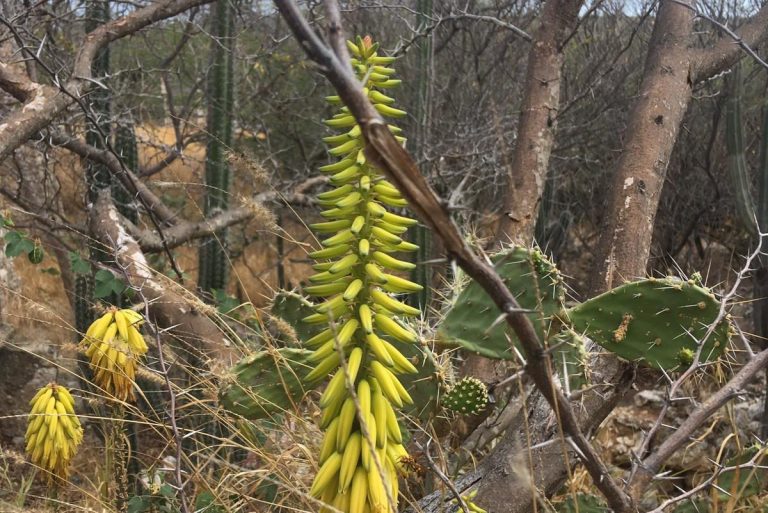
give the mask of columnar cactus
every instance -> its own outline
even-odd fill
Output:
[[[305,378],[311,384],[335,371],[320,400],[322,412],[321,426],[325,431],[319,457],[320,468],[309,493],[327,505],[321,511],[374,512],[396,511],[398,488],[397,466],[406,454],[394,407],[414,402],[396,375],[418,371],[392,342],[414,344],[418,336],[398,320],[398,316],[419,315],[419,310],[405,304],[392,296],[419,291],[420,286],[391,272],[412,270],[414,265],[391,256],[395,252],[416,250],[416,246],[403,240],[404,234],[416,221],[388,211],[387,207],[404,208],[408,203],[366,158],[360,128],[345,106],[338,114],[325,122],[328,126],[345,130],[342,134],[323,139],[331,146],[329,154],[340,158],[339,162],[322,167],[336,188],[318,195],[319,203],[327,209],[320,214],[328,220],[311,226],[316,232],[329,237],[322,241],[323,249],[310,254],[318,262],[306,293],[326,299],[315,307],[316,313],[304,318],[305,322],[328,325],[327,329],[305,342],[314,351],[310,358],[316,366]],[[401,118],[406,113],[391,106],[395,100],[380,91],[398,85],[401,81],[392,79],[394,69],[387,66],[395,59],[377,55],[378,46],[367,37],[347,44],[353,56],[352,65],[358,77],[365,80],[365,92],[381,115]],[[332,105],[341,103],[339,97],[332,96],[327,99]],[[394,134],[400,134],[399,128],[389,126]]]
[[[50,383],[39,390],[30,402],[31,410],[25,438],[26,446],[26,451],[32,462],[50,473],[50,479],[66,479],[69,472],[69,464],[83,438],[83,430],[74,410],[74,402],[72,396],[66,388],[60,385]]]
[[[214,38],[212,42],[211,69],[208,86],[208,115],[207,130],[210,135],[206,149],[206,166],[205,175],[206,183],[205,212],[206,216],[227,208],[230,183],[230,174],[226,154],[232,143],[233,94],[234,8],[230,0],[219,0],[215,5],[212,32]],[[225,250],[227,231],[222,229],[215,236],[204,240],[200,246],[199,257],[199,272],[198,285],[202,290],[225,289],[227,281],[229,264]]]
[[[130,170],[136,172],[138,165],[138,149],[134,126],[130,121],[126,121],[119,124],[116,130],[115,139],[115,150],[121,158],[125,166]],[[133,195],[118,181],[113,181],[112,186],[112,195],[119,213],[132,222],[137,224],[138,218],[138,213]]]

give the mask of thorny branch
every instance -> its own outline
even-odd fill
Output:
[[[685,421],[651,454],[644,457],[654,435],[661,426],[670,403],[675,399],[675,393],[690,376],[702,366],[700,362],[701,352],[707,339],[727,314],[727,306],[736,294],[743,281],[751,271],[751,265],[762,253],[762,244],[768,234],[760,233],[758,246],[747,258],[729,292],[722,298],[717,318],[709,327],[699,345],[692,364],[678,379],[673,382],[667,395],[667,400],[654,425],[644,439],[637,458],[646,458],[635,464],[628,480],[627,488],[636,500],[650,484],[661,467],[682,445],[686,443],[697,429],[722,406],[740,394],[744,387],[748,383],[764,368],[768,367],[768,349],[753,355],[748,363],[723,386],[686,417]]]
[[[408,201],[411,208],[443,241],[449,256],[483,287],[501,311],[507,314],[506,320],[519,338],[527,359],[526,369],[536,385],[552,407],[566,432],[572,437],[595,484],[606,497],[611,507],[618,512],[634,511],[631,500],[611,477],[605,465],[580,429],[574,413],[567,399],[550,374],[544,350],[528,317],[521,313],[519,304],[492,267],[482,260],[470,249],[443,204],[418,170],[413,159],[394,139],[380,115],[375,111],[348,65],[313,31],[295,3],[290,0],[276,0],[277,7],[308,56],[318,64],[358,122],[367,143],[366,154],[380,167]]]

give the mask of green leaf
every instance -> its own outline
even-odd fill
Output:
[[[175,498],[176,494],[175,490],[168,484],[163,484],[160,488],[160,495],[167,498]]]
[[[86,275],[91,273],[91,266],[89,262],[81,257],[79,253],[73,251],[69,251],[68,255],[72,273]]]
[[[98,299],[106,298],[113,294],[119,295],[125,292],[127,288],[124,282],[115,277],[111,272],[101,269],[95,274],[94,297]]]
[[[22,237],[20,233],[16,231],[10,231],[5,234],[4,238],[7,243],[18,242]]]
[[[22,254],[22,253],[27,254],[33,250],[34,250],[34,243],[23,234],[17,231],[11,231],[6,234],[4,238],[6,242],[5,254],[10,258],[14,258]]]
[[[143,513],[149,510],[151,503],[150,498],[143,496],[134,496],[129,499],[127,506],[127,513]]]
[[[216,504],[214,495],[209,491],[203,491],[197,495],[195,502],[195,513],[224,513],[225,510],[220,506]]]
[[[227,294],[225,290],[217,289],[213,289],[212,292],[217,309],[222,314],[231,316],[239,320],[239,316],[234,311],[238,309],[242,304],[236,297]]]

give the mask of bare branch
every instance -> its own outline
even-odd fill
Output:
[[[650,483],[663,464],[681,447],[688,442],[693,434],[708,418],[729,401],[741,394],[744,388],[760,371],[768,366],[768,348],[757,354],[735,375],[719,390],[711,396],[692,412],[686,418],[676,430],[649,456],[644,460],[629,487],[632,491],[633,495],[637,497]]]
[[[75,61],[71,78],[65,83],[61,83],[58,75],[53,76],[55,87],[32,83],[35,91],[26,91],[26,102],[23,108],[14,113],[0,125],[0,161],[4,160],[10,153],[23,144],[32,136],[50,124],[53,119],[94,87],[91,66],[97,52],[111,42],[131,34],[153,23],[174,16],[191,8],[211,2],[213,0],[167,0],[154,3],[100,26],[86,36]],[[0,80],[0,85],[4,90],[6,86],[18,94],[18,88],[4,80]],[[13,24],[4,17],[0,17],[0,22],[12,30]]]
[[[141,199],[142,203],[163,223],[171,224],[179,217],[172,211],[140,180],[129,170],[125,168],[113,152],[96,148],[78,139],[59,133],[54,133],[51,137],[52,142],[69,150],[83,158],[92,160],[105,165],[115,178],[117,178],[126,189]]]
[[[717,21],[691,6],[677,0],[670,0],[682,5],[695,12],[696,16],[713,24],[728,35],[713,47],[708,49],[695,51],[694,56],[692,79],[693,83],[700,83],[728,69],[741,59],[744,51],[764,67],[768,67],[767,63],[761,59],[753,49],[768,40],[768,5],[763,6],[754,16],[736,31],[731,30]]]
[[[140,292],[149,303],[149,313],[160,328],[166,329],[185,345],[192,353],[201,353],[209,358],[232,364],[234,360],[233,348],[220,328],[194,306],[200,300],[185,291],[182,287],[156,274],[151,268],[134,238],[129,235],[120,221],[120,217],[111,199],[110,192],[108,188],[100,193],[90,212],[90,224],[94,236],[115,259],[132,288]]]
[[[196,222],[187,222],[179,223],[168,229],[164,230],[165,242],[168,248],[175,248],[189,241],[210,236],[222,229],[245,222],[254,217],[255,209],[249,206],[243,206],[221,212],[207,219]],[[313,197],[304,192],[312,187],[327,182],[327,177],[319,176],[307,180],[299,185],[290,193],[280,193],[276,190],[257,194],[248,201],[252,203],[259,204],[274,202],[280,202],[294,206],[303,205],[312,205],[316,202]],[[165,247],[160,237],[152,231],[140,230],[126,222],[127,229],[138,241],[143,251],[148,252],[162,251]]]

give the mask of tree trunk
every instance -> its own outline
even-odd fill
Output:
[[[533,235],[540,200],[545,184],[549,161],[555,137],[560,97],[561,74],[564,56],[563,47],[566,37],[574,30],[583,0],[549,0],[545,4],[529,53],[524,96],[519,121],[516,145],[513,152],[511,165],[508,172],[507,190],[502,218],[498,229],[497,240],[501,242],[511,241],[522,244],[529,244]]]
[[[613,179],[607,211],[609,230],[605,230],[597,255],[603,257],[597,259],[600,279],[593,280],[591,294],[596,295],[620,283],[615,277],[630,278],[644,274],[650,248],[653,223],[669,159],[681,122],[691,98],[691,84],[689,79],[690,59],[687,42],[693,26],[693,14],[688,8],[670,0],[661,4],[650,43],[640,95],[633,109],[627,134],[627,142]],[[538,493],[552,494],[561,486],[577,459],[570,447],[557,439],[561,435],[545,401],[535,400],[527,415],[509,429],[479,470],[483,476],[477,502],[486,509],[520,513],[529,511]],[[610,355],[595,355],[589,364],[594,383],[603,385],[586,392],[575,407],[583,430],[591,434],[615,407],[629,388],[633,374],[630,368]],[[546,441],[554,441],[549,445],[531,452],[527,447]]]
[[[496,239],[497,243],[513,242],[525,245],[530,244],[534,233],[537,212],[546,179],[547,170],[556,130],[556,117],[559,106],[561,75],[564,56],[562,47],[565,39],[575,27],[583,0],[550,0],[545,3],[540,22],[529,51],[527,72],[516,143],[508,176],[505,204]],[[472,376],[489,383],[503,379],[509,372],[508,363],[469,354],[459,374],[466,376]],[[485,416],[481,415],[466,421],[468,425],[462,425],[457,433],[463,439],[484,420]]]
[[[606,209],[606,216],[595,256],[595,272],[590,288],[593,293],[602,292],[629,280],[644,276],[649,255],[655,217],[671,154],[684,116],[691,99],[692,90],[691,73],[691,53],[688,47],[694,16],[691,10],[675,1],[663,1],[660,7],[650,44],[639,96],[629,119],[625,147],[611,180]]]

